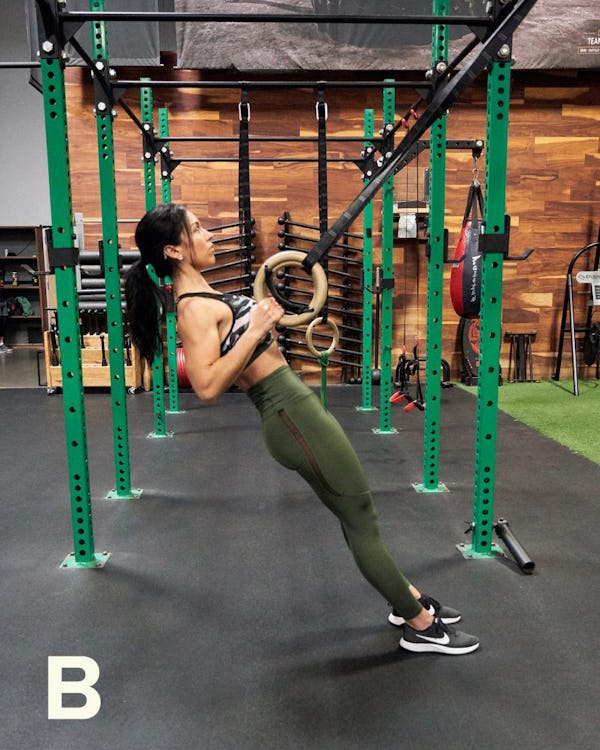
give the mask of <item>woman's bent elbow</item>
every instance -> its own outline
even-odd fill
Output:
[[[200,400],[208,405],[216,403],[221,395],[223,391],[210,384],[206,385],[196,384],[192,382],[192,386],[194,391]]]

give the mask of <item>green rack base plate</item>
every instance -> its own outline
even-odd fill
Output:
[[[106,499],[113,500],[126,500],[135,499],[141,496],[143,491],[142,489],[133,489],[132,487],[126,495],[122,494],[119,494],[117,490],[112,490],[106,495]]]
[[[155,432],[152,432],[147,435],[147,438],[156,439],[167,438],[171,438],[175,435],[174,434],[173,432],[168,431],[163,434],[159,434]]]
[[[503,550],[498,545],[492,544],[489,552],[478,552],[473,549],[472,545],[464,543],[460,543],[456,545],[459,552],[467,559],[491,559],[501,557],[505,557]]]
[[[431,488],[425,487],[425,485],[421,483],[413,483],[412,485],[415,491],[421,493],[445,493],[449,491],[446,485],[442,483],[438,483],[436,488]]]
[[[91,568],[95,569],[104,567],[110,556],[109,552],[97,553],[94,556],[94,560],[90,561],[77,561],[75,558],[75,553],[71,552],[60,565],[61,568],[79,568],[77,569]]]

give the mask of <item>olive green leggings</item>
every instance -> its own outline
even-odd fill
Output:
[[[288,366],[283,366],[249,389],[248,395],[261,413],[265,443],[272,456],[284,467],[297,471],[309,484],[321,500],[340,520],[346,541],[362,574],[405,619],[410,619],[420,614],[421,606],[408,589],[408,581],[398,569],[381,539],[367,479],[356,453],[338,422],[322,405],[315,393],[298,379]]]

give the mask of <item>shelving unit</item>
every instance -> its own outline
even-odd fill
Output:
[[[97,335],[81,335],[82,376],[84,387],[110,387],[110,370],[108,365],[106,348],[108,344],[106,333]],[[46,331],[44,335],[45,340],[46,364],[46,383],[49,394],[63,387],[63,383],[60,362],[61,355],[60,348],[60,337],[52,331]],[[127,388],[140,388],[143,384],[143,365],[134,346],[129,351],[125,350],[124,354],[125,366],[125,383]]]
[[[40,275],[44,268],[45,229],[41,226],[16,226],[12,227],[0,227],[0,302],[4,302],[12,297],[23,297],[31,303],[32,311],[29,315],[10,315],[4,339],[9,346],[23,348],[39,348],[43,343],[44,332],[47,328],[47,290],[44,276]]]
[[[103,259],[100,249],[94,250],[81,250],[79,254],[78,278],[79,326],[81,349],[82,380],[84,388],[111,387],[111,375],[109,363],[105,280],[102,268]],[[45,354],[46,384],[49,394],[61,389],[63,384],[61,345],[61,335],[56,314],[56,298],[55,275],[48,275],[48,321],[43,338]],[[123,339],[126,388],[136,390],[144,387],[144,367],[136,348],[130,345],[128,335]],[[132,262],[139,258],[139,251],[120,250],[119,266],[123,275]]]

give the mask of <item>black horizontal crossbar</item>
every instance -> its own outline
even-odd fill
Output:
[[[238,14],[230,13],[207,13],[166,11],[162,12],[124,11],[64,11],[59,13],[60,22],[117,21],[121,22],[152,21],[206,22],[267,23],[304,23],[381,24],[430,25],[435,24],[476,26],[485,27],[491,25],[491,19],[487,17],[464,15],[409,15],[399,16],[364,14],[287,14],[255,13]]]
[[[111,81],[114,88],[192,88],[199,89],[210,88],[233,89],[273,89],[280,88],[284,89],[295,88],[321,89],[344,88],[397,88],[426,89],[432,87],[428,82],[420,81],[384,81],[362,80],[316,81],[296,80],[278,81],[274,80],[246,81],[248,80],[230,81],[221,80],[217,81],[207,80],[198,81],[180,80],[157,80],[153,81],[124,79]]]
[[[17,61],[13,62],[0,62],[0,69],[12,69],[33,68],[37,68],[41,67],[41,63],[38,61],[20,62]]]

